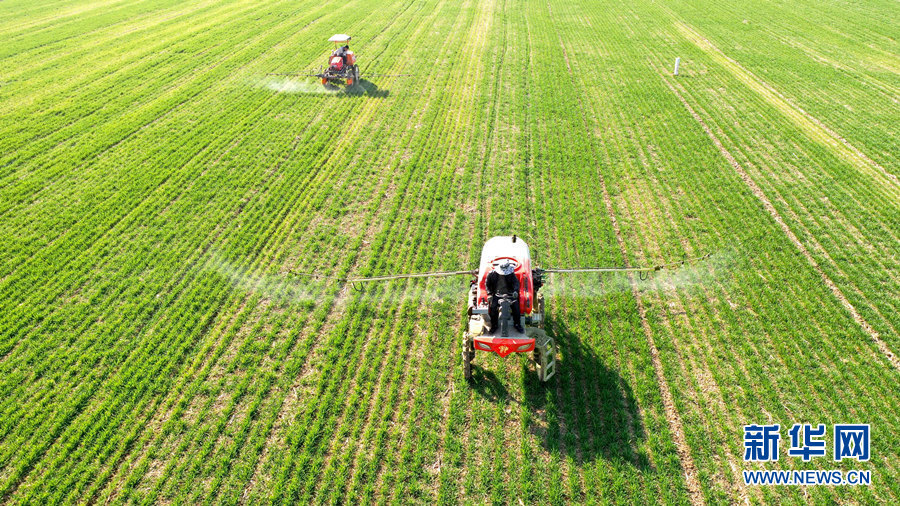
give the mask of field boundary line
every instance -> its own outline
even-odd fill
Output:
[[[628,278],[632,293],[638,308],[642,328],[646,338],[657,382],[663,402],[665,417],[673,437],[673,442],[683,471],[689,499],[692,505],[706,505],[698,477],[699,471],[693,460],[680,415],[675,404],[674,399],[665,376],[662,361],[647,318],[647,310],[640,297],[640,292],[630,272]],[[604,178],[598,167],[597,175],[607,213],[610,219],[619,249],[626,267],[630,265],[622,232],[614,211],[613,204]],[[558,35],[559,42],[570,77],[574,78],[567,51],[560,36]],[[580,110],[585,111],[580,96],[578,98]],[[587,121],[582,113],[580,116],[587,130]]]
[[[888,96],[892,96],[900,93],[900,89],[875,77],[865,72],[872,70],[870,69],[853,67],[851,63],[836,60],[832,57],[823,53],[819,50],[808,45],[802,42],[780,34],[770,27],[762,29],[772,38],[782,44],[804,53],[805,56],[816,62],[829,65],[842,71],[847,71],[856,73],[860,75],[862,80],[872,84],[882,93]],[[900,68],[896,69],[891,69],[889,63],[886,67],[884,62],[875,62],[869,59],[867,63],[895,73],[900,73]]]
[[[842,136],[788,98],[786,96],[735,60],[727,55],[694,28],[676,18],[674,24],[678,31],[689,41],[728,71],[735,77],[803,130],[812,140],[817,141],[829,148],[834,153],[858,169],[875,169],[875,174],[894,184],[894,190],[900,189],[900,178],[872,159]],[[669,12],[670,16],[675,17],[673,13]]]
[[[295,422],[285,415],[287,409],[296,409],[302,401],[303,380],[321,371],[314,362],[321,347],[328,344],[326,338],[320,338],[330,334],[336,324],[335,316],[339,316],[347,303],[353,303],[349,287],[345,286],[337,291],[327,310],[320,326],[313,325],[312,333],[319,333],[320,339],[313,338],[302,365],[299,369],[294,380],[289,384],[272,426],[266,436],[263,448],[258,456],[250,477],[243,487],[238,504],[244,504],[248,502],[265,464],[266,455],[280,437],[287,438],[291,427]],[[384,225],[378,215],[384,212],[388,194],[397,199],[399,192],[394,193],[392,186],[397,180],[397,173],[390,173],[380,183],[380,189],[374,193],[377,203],[371,211],[370,221],[357,237],[371,239]],[[371,102],[363,105],[362,112],[357,113],[353,119],[355,125],[363,125],[379,111],[378,103]],[[334,143],[330,153],[321,164],[325,165],[341,151],[341,146],[351,142],[359,136],[343,133]],[[366,260],[357,256],[344,272],[351,272]],[[399,163],[401,153],[397,152],[387,157],[389,167]],[[416,33],[420,33],[426,25],[421,23],[416,29]],[[360,128],[347,128],[345,132],[360,131]],[[410,135],[405,142],[412,142],[414,135]],[[278,427],[280,420],[288,420]],[[323,464],[323,470],[328,464]],[[413,4],[409,3],[407,9]],[[364,346],[369,346],[368,341]]]
[[[646,172],[646,178],[638,180],[633,186],[638,189],[626,207],[631,211],[631,219],[636,222],[640,215],[649,216],[654,206],[646,197],[653,194],[653,187],[662,187],[653,169],[664,165],[657,152],[651,148],[652,142],[644,130],[627,128],[630,138],[634,139],[631,149],[637,153],[638,159]],[[666,329],[671,340],[675,343],[678,325],[685,326],[691,339],[687,345],[703,352],[705,357],[713,357],[715,352],[708,339],[707,329],[696,325],[692,318],[687,317],[692,305],[674,285],[654,279],[658,290],[669,298],[669,315],[661,319],[661,323]],[[690,351],[684,352],[684,344],[673,346],[684,376],[692,378],[697,386],[693,388],[698,397],[690,400],[700,406],[699,398],[714,406],[722,414],[728,413],[720,383],[713,373],[709,360],[699,360]],[[735,455],[726,448],[722,453],[732,473],[729,481],[727,473],[716,473],[712,478],[724,490],[731,492],[732,497],[739,497],[742,504],[750,504],[748,490],[741,479]],[[650,237],[663,235],[664,231],[660,229],[659,223],[670,223],[681,246],[689,257],[699,256],[689,237],[672,214],[672,202],[662,205],[663,199],[658,199],[656,208],[664,220],[654,219]],[[724,320],[713,303],[715,296],[705,284],[700,284],[703,296],[710,304],[701,317],[724,325]],[[627,121],[623,112],[619,110],[619,122]],[[657,247],[650,255],[663,255]],[[648,257],[642,253],[640,261],[649,262]],[[625,197],[625,191],[620,197]],[[755,499],[760,500],[759,494]]]
[[[823,246],[815,235],[802,225],[799,226],[807,233],[807,240],[810,244],[813,250],[822,256],[831,266],[836,272],[838,276],[845,277],[849,279],[853,277],[845,272],[834,259],[827,249]],[[883,324],[892,332],[896,333],[897,331],[891,320],[885,317],[883,313],[857,285],[848,281],[848,287],[854,293],[879,317],[883,320]],[[785,206],[785,213],[789,218],[798,223],[801,223],[801,219],[794,210],[789,207],[781,198],[777,199]],[[888,276],[892,272],[888,269]],[[867,242],[863,244],[871,244]],[[883,267],[887,269],[891,267]]]
[[[740,178],[750,190],[780,227],[785,234],[818,274],[832,293],[845,308],[856,322],[869,336],[894,368],[900,370],[900,360],[880,337],[879,333],[867,322],[816,261],[808,250],[794,233],[762,190],[731,154],[702,118],[670,81],[661,75],[664,82],[681,102],[693,118],[697,121],[725,159],[729,162]]]

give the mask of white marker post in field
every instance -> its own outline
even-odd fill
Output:
[[[676,75],[676,77],[679,73],[680,59],[680,57],[677,57],[675,62],[674,71],[674,75]]]

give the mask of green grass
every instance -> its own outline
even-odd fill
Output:
[[[289,2],[56,1],[43,4],[18,1],[0,3],[0,330],[0,503],[90,502],[141,503],[568,503],[895,502],[900,499],[898,369],[886,353],[900,351],[900,189],[896,126],[900,80],[895,7],[892,3],[634,2],[399,1]],[[561,347],[557,377],[542,385],[524,357],[477,356],[474,383],[464,381],[459,357],[467,280],[397,281],[354,291],[331,281],[291,277],[290,268],[339,276],[472,268],[485,238],[513,232],[527,239],[541,266],[643,265],[711,252],[710,261],[645,281],[623,276],[550,278],[548,331]],[[770,423],[871,423],[872,461],[834,464],[830,456],[807,463],[787,456],[786,430],[778,463],[743,463],[743,424]],[[373,77],[354,93],[323,91],[316,82],[266,77],[268,72],[296,72],[321,65],[334,32],[350,33],[364,73],[413,73],[407,78]],[[746,487],[741,469],[832,469],[871,469],[870,487]],[[676,57],[682,57],[681,76],[670,75]]]

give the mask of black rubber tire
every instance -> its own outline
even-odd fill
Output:
[[[467,381],[472,381],[472,369],[470,355],[468,351],[463,351],[462,353],[464,369],[464,376]]]
[[[537,326],[542,329],[544,328],[544,323],[546,320],[545,304],[544,301],[543,294],[539,294],[537,298],[537,305],[536,310],[541,314],[541,319]]]
[[[462,355],[464,370],[464,376],[467,381],[472,381],[472,362],[475,357],[475,352],[474,343],[464,338],[463,345]]]

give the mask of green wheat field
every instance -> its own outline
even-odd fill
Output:
[[[332,1],[4,0],[0,10],[0,504],[308,504],[823,503],[866,504],[900,502],[900,6],[896,1],[822,1],[358,0]],[[646,266],[710,254],[706,261],[640,278],[625,274],[552,274],[547,281],[547,332],[559,345],[558,374],[541,384],[527,355],[477,355],[473,381],[464,380],[461,356],[468,278],[408,279],[354,288],[336,278],[475,268],[485,239],[515,233],[528,242],[540,267]],[[870,470],[870,486],[745,485],[742,471],[753,470]],[[326,64],[333,34],[348,33],[363,76],[354,86],[323,86],[316,77],[273,75],[311,72]],[[871,424],[871,459],[833,461],[832,426],[841,423]],[[781,424],[780,459],[745,463],[744,425]],[[794,423],[828,426],[828,455],[807,461],[787,455]]]

